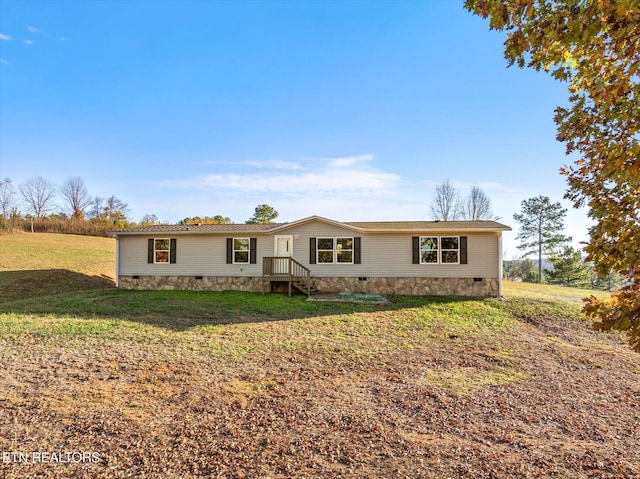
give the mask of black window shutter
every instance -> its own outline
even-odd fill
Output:
[[[461,236],[460,239],[460,264],[467,264],[467,237],[465,236]]]
[[[314,237],[310,238],[310,254],[309,263],[312,264],[316,264],[316,239],[317,238]]]
[[[226,241],[226,263],[228,264],[232,264],[233,262],[233,238],[227,238]]]
[[[361,264],[361,238],[359,237],[354,237],[353,241],[354,253],[353,257],[354,263],[355,264]]]
[[[257,238],[250,238],[250,264],[256,264],[257,262]]]
[[[149,265],[154,263],[154,239],[149,237],[148,242],[148,261]]]
[[[412,263],[415,264],[420,264],[420,238],[416,236],[415,236],[413,237],[412,238]]]
[[[172,238],[171,240],[170,238],[170,263],[175,265],[176,261],[177,238]]]

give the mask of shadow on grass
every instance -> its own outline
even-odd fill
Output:
[[[286,294],[269,293],[265,294],[237,291],[215,291],[157,290],[149,291],[116,289],[113,282],[107,278],[89,276],[66,270],[49,270],[45,271],[28,271],[0,272],[0,313],[47,315],[85,319],[102,319],[131,321],[176,331],[183,331],[197,326],[264,322],[363,312],[387,311],[421,307],[426,305],[474,303],[479,300],[472,298],[435,296],[415,297],[391,296],[386,304],[339,303],[331,302],[308,302],[306,296],[294,296],[290,298]]]
[[[0,301],[4,302],[29,298],[95,289],[102,289],[115,286],[113,280],[105,276],[90,276],[80,273],[63,269],[52,269],[48,270],[34,270],[0,271]]]

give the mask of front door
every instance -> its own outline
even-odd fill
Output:
[[[279,258],[286,258],[288,259],[277,259],[274,266],[275,269],[274,274],[289,274],[289,262],[288,258],[292,258],[293,250],[293,236],[287,235],[289,236],[274,236],[274,248],[275,256]]]

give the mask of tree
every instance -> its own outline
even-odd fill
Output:
[[[112,195],[105,201],[102,210],[102,216],[104,219],[111,220],[115,223],[116,222],[125,221],[128,213],[129,213],[128,204],[119,199]]]
[[[592,267],[591,274],[591,285],[592,289],[610,291],[618,290],[622,288],[627,285],[628,281],[626,277],[616,272],[611,272],[605,276],[603,276],[595,272]]]
[[[0,216],[4,219],[8,220],[12,213],[14,207],[15,189],[10,178],[6,177],[4,180],[0,180]]]
[[[57,188],[55,183],[40,176],[34,176],[19,187],[20,192],[29,210],[31,210],[36,219],[40,219],[52,210],[55,193]]]
[[[590,285],[591,279],[591,269],[589,265],[583,261],[581,250],[576,250],[570,246],[565,246],[561,251],[557,252],[549,258],[553,265],[553,270],[545,269],[544,272],[550,284],[558,284],[569,287],[585,287]]]
[[[61,186],[60,191],[63,198],[67,203],[69,211],[73,219],[84,219],[85,210],[91,205],[92,199],[87,190],[82,179],[79,177],[69,177]]]
[[[490,199],[482,189],[474,185],[462,204],[461,207],[461,219],[474,221],[479,220],[488,220],[493,218],[492,204]]]
[[[266,204],[257,205],[254,211],[254,215],[248,220],[246,222],[247,224],[266,223],[271,223],[280,215],[273,207]]]
[[[434,220],[443,221],[452,221],[457,218],[460,210],[460,201],[458,192],[448,179],[447,180],[437,185],[436,186],[434,199],[431,205],[431,215]]]
[[[640,235],[636,234],[640,227],[640,76],[640,35],[637,28],[640,23],[640,6],[636,0],[601,0],[595,3],[578,0],[465,0],[465,7],[470,11],[490,20],[490,28],[509,31],[505,44],[505,55],[510,66],[515,64],[549,72],[555,79],[568,82],[570,108],[557,107],[554,119],[558,127],[557,139],[565,143],[567,153],[577,153],[575,163],[560,170],[567,178],[569,187],[566,196],[577,207],[586,204],[596,224],[591,229],[591,239],[585,249],[599,274],[617,271],[629,278],[630,284],[612,295],[609,300],[586,299],[585,313],[596,321],[595,327],[602,330],[615,329],[628,332],[631,345],[640,353]]]
[[[94,196],[91,200],[89,207],[89,216],[94,219],[100,219],[103,213],[103,208],[104,198],[98,196]]]
[[[159,220],[156,214],[145,214],[142,218],[140,222],[141,225],[143,225],[147,226],[159,224]]]
[[[187,217],[180,221],[179,224],[231,224],[233,223],[231,219],[220,215],[213,216],[215,217],[206,216],[202,217],[198,216],[192,217]]]
[[[557,202],[552,204],[549,198],[545,196],[539,196],[522,201],[522,211],[513,215],[514,219],[520,223],[520,230],[515,239],[522,241],[516,248],[525,251],[523,255],[525,257],[538,253],[538,283],[542,278],[542,254],[551,255],[557,247],[563,243],[572,240],[561,233],[564,227],[563,219],[567,210],[562,208],[561,204]]]
[[[533,283],[538,282],[538,272],[534,263],[529,259],[522,260],[504,261],[504,271],[505,279]]]

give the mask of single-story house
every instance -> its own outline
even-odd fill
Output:
[[[308,294],[317,291],[344,291],[410,295],[502,296],[502,232],[512,228],[494,221],[445,221],[341,222],[315,216],[287,223],[255,224],[205,224],[148,226],[111,232],[117,239],[116,260],[117,287],[135,289],[176,289],[269,291],[298,289]]]

